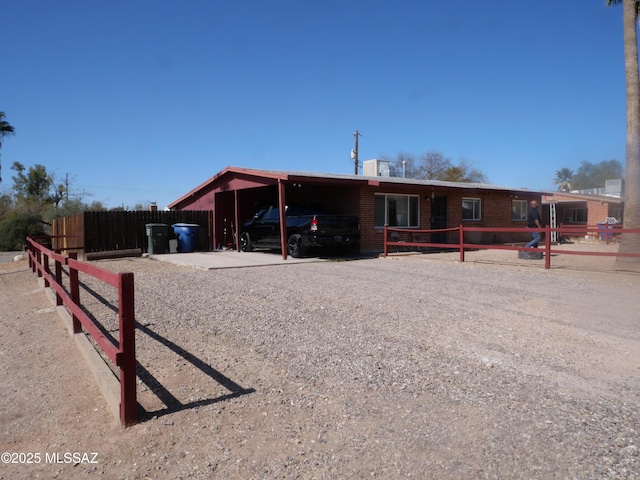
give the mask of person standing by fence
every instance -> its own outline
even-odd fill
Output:
[[[532,200],[529,207],[527,217],[527,228],[535,228],[539,229],[542,228],[540,220],[540,215],[538,209],[538,200]],[[537,248],[539,243],[541,239],[541,232],[537,231],[531,232],[532,238],[530,242],[525,245],[526,248]]]

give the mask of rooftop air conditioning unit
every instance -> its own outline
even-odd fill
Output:
[[[392,176],[393,167],[389,161],[385,160],[375,159],[363,161],[363,176],[380,176],[387,177]]]
[[[605,180],[605,194],[615,196],[621,197],[624,192],[624,183],[623,179],[614,179],[610,180]]]

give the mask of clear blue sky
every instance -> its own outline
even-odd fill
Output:
[[[5,141],[1,152],[3,189],[12,186],[10,166],[16,161],[28,167],[40,163],[60,179],[69,174],[74,190],[92,193],[84,201],[98,200],[111,207],[156,201],[161,209],[227,166],[353,174],[354,130],[360,130],[359,157],[363,160],[405,152],[417,154],[436,149],[457,162],[463,157],[486,174],[491,184],[514,188],[551,189],[556,170],[562,167],[577,169],[582,161],[625,160],[625,94],[621,7],[606,8],[604,0],[477,1],[397,0],[193,0],[182,2],[159,0],[66,1],[23,0],[4,3],[0,12],[0,30],[2,37],[0,108],[17,133]]]

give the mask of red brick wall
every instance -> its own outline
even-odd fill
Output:
[[[472,193],[461,191],[457,191],[449,195],[450,215],[448,222],[450,227],[462,225],[466,227],[501,228],[519,228],[526,227],[526,220],[512,220],[512,214],[513,200],[524,200],[528,203],[536,197],[515,196],[509,192],[487,191]],[[527,232],[468,232],[465,236],[465,242],[485,244],[508,243],[527,241],[531,238]],[[481,202],[481,220],[462,220],[462,198],[479,198]]]
[[[518,199],[528,201],[538,197],[534,196],[517,198],[512,196],[511,192],[502,192],[482,191],[471,193],[460,189],[444,191],[434,191],[435,196],[447,196],[447,228],[455,228],[461,225],[490,228],[491,227],[526,227],[526,221],[512,221],[512,199]],[[359,201],[360,206],[361,242],[361,250],[365,252],[382,251],[384,244],[383,229],[375,226],[375,211],[374,198],[376,193],[418,195],[420,199],[420,229],[428,230],[431,225],[431,187],[395,188],[377,187],[369,186],[361,189]],[[485,244],[529,241],[530,237],[528,233],[510,233],[470,232],[464,241]],[[462,221],[462,197],[481,198],[481,221]],[[459,243],[459,232],[453,232],[447,235],[447,243]],[[411,235],[401,235],[401,239],[411,241]]]
[[[587,224],[592,225],[604,221],[608,215],[608,204],[600,201],[595,201],[591,200],[587,202]]]
[[[374,194],[377,189],[373,187],[365,187],[360,190],[359,204],[360,208],[359,214],[360,220],[361,246],[361,251],[365,252],[372,251],[379,251],[383,246],[383,234],[381,229],[376,229],[374,215],[375,211],[374,204]]]

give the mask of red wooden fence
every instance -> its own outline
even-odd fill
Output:
[[[123,426],[128,426],[138,422],[137,407],[136,378],[135,336],[134,291],[134,273],[114,273],[85,262],[81,262],[74,258],[76,254],[72,253],[70,257],[66,257],[45,247],[32,238],[27,238],[30,266],[44,281],[45,286],[55,291],[56,297],[56,304],[65,306],[72,316],[74,334],[86,330],[109,358],[120,370],[120,419]],[[99,328],[83,309],[80,298],[79,272],[87,274],[118,289],[119,342],[116,342],[105,336]],[[69,286],[67,290],[63,284],[62,265],[68,266],[69,274]],[[51,259],[55,265],[54,273],[50,268]]]
[[[545,268],[550,269],[551,254],[589,255],[596,256],[640,257],[640,252],[605,252],[573,251],[551,248],[551,232],[557,232],[559,236],[604,236],[607,243],[615,236],[617,237],[626,233],[631,234],[640,234],[640,229],[627,229],[611,225],[605,230],[600,226],[576,226],[552,228],[548,226],[540,229],[524,228],[503,228],[469,227],[462,225],[456,228],[433,230],[423,230],[389,227],[385,224],[384,231],[384,257],[388,255],[388,246],[404,247],[457,249],[460,253],[460,261],[464,262],[465,249],[481,250],[486,249],[513,250],[518,251],[545,252]],[[493,233],[508,232],[515,233],[525,232],[530,233],[536,231],[544,233],[544,248],[526,248],[522,246],[502,245],[494,245],[467,243],[463,240],[466,232],[488,232]],[[411,241],[389,240],[390,233],[411,235],[415,238],[427,234],[447,232],[459,231],[459,242],[455,244],[432,243],[423,241]]]

